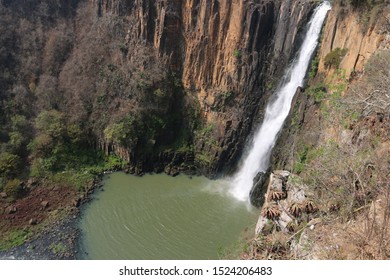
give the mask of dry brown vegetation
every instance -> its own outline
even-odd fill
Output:
[[[0,124],[0,193],[8,197],[0,203],[0,212],[11,203],[10,197],[20,198],[16,182],[25,183],[31,177],[48,181],[55,185],[65,184],[81,191],[101,172],[125,167],[125,160],[135,173],[156,170],[161,171],[175,159],[175,164],[180,165],[187,159],[192,162],[182,168],[193,168],[192,148],[193,135],[198,123],[197,104],[184,93],[179,75],[170,69],[167,56],[161,54],[140,36],[136,16],[122,16],[112,13],[98,13],[95,4],[90,1],[26,0],[0,1]],[[180,157],[175,156],[173,149],[181,151]],[[1,227],[0,233],[7,231],[7,227]],[[161,159],[161,166],[155,166]]]
[[[306,144],[303,139],[298,140],[298,147],[297,158],[300,175],[306,183],[313,187],[317,198],[322,221],[320,226],[309,234],[309,239],[313,241],[306,249],[310,257],[337,259],[390,259],[390,234],[389,230],[390,200],[390,110],[390,93],[389,89],[390,79],[390,72],[388,68],[390,61],[390,50],[381,50],[368,61],[364,73],[356,73],[355,78],[347,85],[342,71],[338,72],[327,87],[327,96],[320,103],[318,112],[321,119],[321,125],[316,129],[321,129],[319,133],[320,137],[316,145]],[[300,211],[295,207],[292,211],[296,214]]]
[[[289,143],[282,151],[284,166],[278,166],[299,175],[302,181],[297,183],[307,185],[314,196],[301,203],[293,203],[286,209],[291,216],[298,220],[286,225],[287,231],[282,231],[270,223],[263,233],[247,244],[245,259],[390,259],[390,122],[390,72],[388,66],[390,62],[390,50],[380,50],[367,61],[363,72],[354,72],[348,80],[343,69],[337,69],[325,77],[321,73],[311,80],[310,88],[306,89],[307,101],[301,101],[293,113],[288,139]],[[278,195],[274,194],[272,198],[278,202]]]

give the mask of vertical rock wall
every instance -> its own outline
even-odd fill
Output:
[[[168,57],[168,67],[179,74],[187,95],[199,102],[201,114],[210,131],[207,135],[201,133],[194,141],[195,152],[208,160],[199,161],[199,165],[215,174],[223,170],[229,171],[241,154],[248,136],[261,119],[263,109],[267,99],[300,42],[299,35],[309,18],[314,5],[311,1],[270,1],[266,0],[256,1],[233,0],[229,1],[207,0],[159,0],[155,1],[147,0],[91,0],[98,16],[110,13],[134,19],[134,26],[129,26],[129,37],[137,36],[139,41],[154,48],[158,57]]]

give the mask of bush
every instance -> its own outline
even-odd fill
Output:
[[[7,182],[4,188],[4,191],[11,197],[16,199],[17,198],[21,197],[23,193],[23,188],[22,188],[20,180],[16,179],[14,179]]]
[[[324,65],[327,67],[331,67],[338,68],[341,62],[342,58],[346,55],[347,51],[347,49],[343,49],[337,48],[333,50],[326,55],[324,61]]]
[[[311,66],[309,72],[309,77],[312,79],[317,75],[319,63],[319,58],[317,55],[312,61]]]
[[[313,96],[315,103],[319,103],[325,99],[326,97],[327,90],[325,85],[323,84],[319,84],[308,88],[307,90],[307,94],[311,96]]]
[[[235,49],[233,53],[234,57],[237,59],[241,58],[242,54],[240,50],[236,49]]]
[[[17,155],[12,154],[8,153],[3,153],[1,154],[0,155],[0,177],[4,177],[8,178],[11,177],[16,176],[20,168],[21,160],[19,156]]]
[[[132,116],[129,115],[124,118],[118,123],[114,123],[108,126],[104,131],[105,136],[107,140],[114,143],[118,143],[123,146],[130,146],[136,143],[138,139],[140,130],[140,124],[138,120]]]
[[[36,128],[42,133],[48,134],[49,135],[54,138],[58,138],[63,137],[66,130],[65,129],[65,119],[63,114],[55,110],[50,110],[52,111],[44,111],[37,116],[36,121]]]

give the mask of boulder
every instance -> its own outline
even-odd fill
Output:
[[[255,177],[253,180],[253,186],[251,190],[249,195],[251,204],[255,206],[256,207],[260,207],[264,204],[265,198],[264,196],[267,191],[267,183],[269,179],[270,175],[270,174],[269,170],[265,172],[259,172]]]
[[[1,198],[7,198],[8,197],[6,193],[5,192],[1,192],[0,195]]]
[[[38,184],[38,181],[37,180],[33,178],[29,178],[27,182],[26,181],[26,186],[29,190],[30,189],[34,187]]]
[[[180,172],[175,168],[171,168],[170,173],[169,175],[173,177],[174,177],[178,176]]]
[[[45,209],[49,206],[49,202],[46,200],[45,200],[41,202],[41,205],[43,209]]]
[[[77,199],[73,199],[72,202],[72,206],[77,207],[79,207],[81,202],[81,198],[75,198]]]
[[[13,214],[17,212],[17,207],[15,206],[11,206],[13,205],[9,206],[5,209],[5,214]]]
[[[29,220],[29,224],[32,225],[36,225],[38,223],[37,220],[38,219],[32,218]]]

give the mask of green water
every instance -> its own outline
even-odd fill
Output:
[[[104,191],[98,191],[93,200],[84,210],[80,225],[82,232],[81,249],[80,258],[85,259],[218,259],[222,251],[238,242],[241,233],[247,227],[252,227],[256,220],[256,211],[243,202],[239,202],[227,195],[226,182],[222,181],[211,181],[203,177],[195,177],[191,178],[184,176],[171,177],[166,175],[146,175],[142,177],[133,176],[122,173],[115,173],[106,177],[104,181]]]

